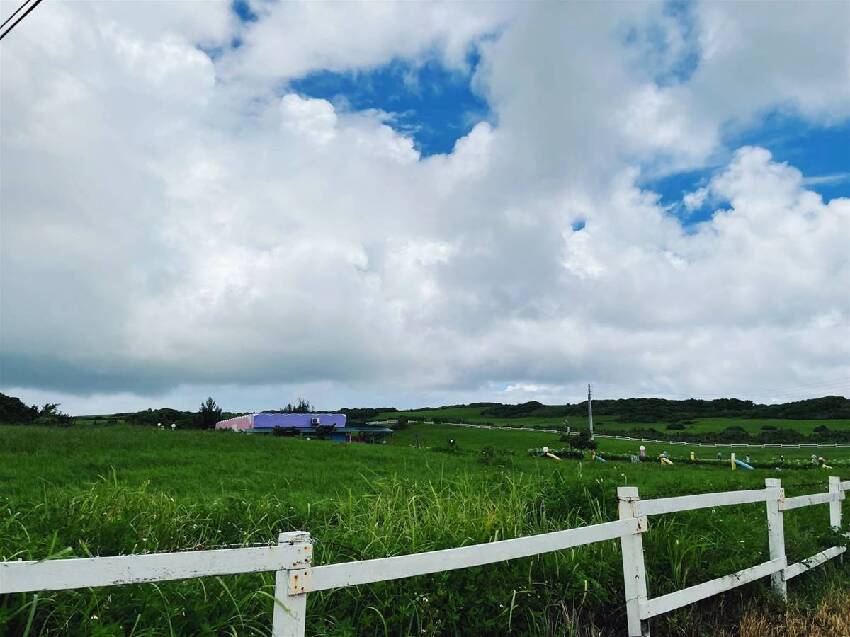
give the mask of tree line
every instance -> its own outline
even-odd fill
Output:
[[[18,398],[0,393],[0,423],[13,424],[70,425],[78,420],[103,425],[125,424],[156,427],[160,424],[168,428],[173,424],[178,428],[211,429],[221,420],[233,417],[240,414],[223,411],[212,397],[208,397],[199,407],[197,411],[178,410],[171,408],[150,408],[136,412],[121,412],[105,415],[88,415],[73,417],[59,410],[59,403],[48,403],[40,407],[27,405]],[[315,409],[308,399],[299,397],[294,403],[290,402],[280,409],[266,411],[274,413],[311,413]]]
[[[674,400],[651,398],[601,399],[593,401],[593,413],[599,416],[611,416],[621,423],[684,423],[697,418],[819,419],[850,419],[850,399],[840,396],[825,397],[768,405],[732,398],[705,400],[698,399]],[[122,423],[155,426],[160,423],[167,427],[173,423],[180,428],[212,429],[217,421],[238,415],[223,411],[210,396],[196,411],[190,411],[162,408],[106,415],[80,416],[79,419],[107,424]],[[518,404],[474,403],[444,407],[476,407],[481,409],[481,416],[503,419],[584,417],[587,412],[587,401],[562,405],[545,405],[535,400]],[[0,393],[0,423],[68,425],[75,419],[59,410],[59,403],[48,403],[40,407],[27,405],[17,398]],[[364,422],[382,413],[395,412],[396,408],[342,408],[341,412],[346,414],[350,422]],[[315,408],[307,399],[299,397],[294,403],[288,403],[280,409],[270,411],[281,413],[311,413]],[[436,411],[443,408],[423,408],[415,411]]]
[[[676,400],[653,398],[603,399],[593,401],[593,414],[601,416],[612,416],[622,422],[673,422],[698,418],[821,419],[850,419],[850,400],[842,396],[825,396],[825,397],[768,405],[732,398],[705,400],[698,399]],[[556,417],[585,416],[587,412],[587,401],[563,405],[545,405],[535,400],[515,405],[489,404],[481,411],[481,415],[500,418]]]

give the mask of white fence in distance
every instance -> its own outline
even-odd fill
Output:
[[[744,448],[822,448],[826,449],[843,448],[850,448],[850,444],[828,443],[705,443],[682,441],[675,441],[651,439],[609,434],[595,433],[594,438],[654,443],[675,446],[689,446],[701,448],[733,448],[737,447]],[[451,426],[485,429],[502,429],[512,431],[521,431],[558,434],[565,434],[562,430],[544,428],[499,426],[469,423],[440,423]],[[389,424],[396,423],[396,420],[370,422],[369,424]],[[579,435],[577,430],[568,432],[572,436]],[[436,424],[432,421],[421,421],[425,424]]]
[[[655,443],[667,445],[690,446],[704,448],[725,448],[729,447],[734,448],[738,447],[743,448],[774,448],[778,449],[789,448],[801,449],[806,448],[821,449],[850,448],[850,444],[828,443],[704,443],[681,441],[668,441],[615,435],[599,434],[595,434],[597,438],[622,440]]]
[[[834,546],[790,566],[786,559],[783,517],[785,510],[828,504],[830,525],[835,531],[842,530],[842,503],[850,486],[850,482],[830,476],[827,492],[786,498],[779,479],[766,479],[765,488],[642,500],[636,487],[618,487],[619,520],[549,533],[423,553],[318,566],[312,566],[312,540],[307,532],[281,533],[276,546],[154,554],[48,560],[0,562],[0,594],[48,590],[61,590],[138,583],[145,583],[234,574],[271,571],[276,572],[272,632],[273,637],[304,637],[306,629],[306,598],[310,592],[366,584],[490,564],[620,538],[628,631],[630,637],[650,636],[648,619],[770,575],[774,591],[786,599],[787,581],[844,553],[846,546]],[[723,506],[752,504],[766,502],[770,560],[755,566],[655,598],[649,597],[647,571],[641,542],[651,516]]]

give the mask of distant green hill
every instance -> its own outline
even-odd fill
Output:
[[[840,396],[824,397],[772,405],[758,404],[751,401],[728,398],[709,400],[692,399],[682,400],[669,400],[661,398],[633,398],[610,400],[593,400],[593,413],[600,416],[612,416],[624,422],[647,422],[670,421],[700,418],[766,418],[789,419],[850,419],[850,399]],[[534,401],[514,405],[491,405],[480,412],[483,417],[490,416],[498,418],[520,418],[537,417],[541,418],[581,416],[587,414],[587,401],[553,407]]]
[[[602,399],[593,401],[593,413],[602,421],[610,423],[673,423],[708,418],[818,420],[850,419],[850,399],[840,396],[827,396],[818,398],[768,405],[732,398],[709,400],[694,399],[674,400],[651,398]],[[510,421],[518,425],[528,423],[556,423],[566,418],[583,419],[587,413],[587,401],[562,405],[545,405],[535,400],[518,404],[483,402],[399,411],[392,407],[372,408],[362,407],[341,409],[353,422],[402,416],[462,422]],[[197,422],[197,413],[167,408],[159,408],[125,413],[76,416],[77,422],[150,425],[176,423],[178,427],[194,427]],[[39,408],[27,406],[17,398],[0,393],[0,422],[21,424],[35,421],[39,416]],[[225,418],[238,414],[225,412],[221,416]]]
[[[850,400],[841,396],[828,396],[819,398],[769,405],[731,398],[711,400],[690,399],[684,400],[669,400],[661,398],[635,398],[593,400],[593,414],[599,421],[614,425],[618,423],[677,423],[708,419],[767,420],[850,420]],[[585,419],[587,414],[587,401],[562,405],[545,405],[535,400],[518,404],[476,403],[430,407],[402,411],[388,410],[378,414],[377,418],[394,418],[398,416],[447,422],[466,422],[516,424],[561,424],[566,419],[576,421]]]

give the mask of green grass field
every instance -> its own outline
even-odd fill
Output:
[[[393,419],[401,416],[428,420],[436,418],[465,423],[490,423],[501,426],[549,428],[563,427],[565,418],[553,417],[500,418],[481,414],[483,407],[449,407],[430,410],[415,410],[381,413],[375,419]],[[731,426],[738,426],[751,434],[758,434],[764,426],[774,426],[780,429],[792,429],[809,436],[817,426],[824,425],[834,430],[850,430],[850,420],[844,419],[818,420],[793,420],[758,418],[697,418],[685,427],[687,432],[695,433],[719,432]],[[609,431],[626,431],[653,428],[661,432],[665,431],[669,423],[665,422],[621,422],[614,417],[596,415],[594,419],[595,431],[602,433]],[[586,418],[569,417],[569,421],[574,429],[586,427]]]
[[[393,435],[392,445],[415,445],[417,441],[424,446],[446,446],[449,439],[454,439],[463,447],[480,449],[486,446],[509,449],[522,454],[532,448],[547,446],[554,448],[567,447],[568,443],[561,441],[558,434],[533,431],[520,431],[509,429],[481,429],[448,425],[427,425],[415,424]],[[713,459],[719,452],[724,458],[728,458],[730,451],[735,451],[737,456],[742,459],[748,455],[754,460],[769,462],[777,460],[781,454],[787,459],[808,459],[813,452],[829,461],[850,461],[850,447],[836,448],[751,448],[720,446],[716,448],[700,447],[694,444],[667,444],[598,438],[599,451],[604,457],[605,452],[620,454],[638,454],[640,445],[646,446],[648,455],[655,457],[665,450],[675,458],[687,458],[693,450],[698,458]]]
[[[717,467],[540,460],[525,454],[529,447],[562,445],[555,434],[415,424],[395,434],[387,445],[356,445],[200,431],[176,431],[88,425],[62,428],[0,426],[0,559],[42,559],[53,556],[109,555],[271,542],[281,530],[307,530],[316,538],[315,560],[317,564],[409,553],[515,537],[615,519],[617,485],[638,485],[644,498],[763,486],[765,477],[782,477],[790,495],[823,490],[827,475],[820,471],[734,471]],[[606,634],[623,634],[622,566],[616,542],[606,543],[497,565],[309,595],[308,633],[314,635],[584,635],[594,626]],[[0,597],[0,635],[266,635],[270,630],[272,575],[259,574],[170,583]],[[655,517],[645,538],[651,591],[655,596],[758,563],[768,557],[764,510],[754,505]],[[770,603],[766,585],[759,583],[712,601],[673,613],[653,624],[654,635],[710,635],[723,626],[735,626],[738,609],[754,596]],[[828,531],[826,506],[786,515],[789,560],[806,557],[836,541]],[[791,583],[792,596],[800,605],[815,604],[827,588],[850,588],[849,566],[831,564]],[[456,439],[457,450],[446,450],[448,438]],[[484,447],[496,449],[494,456],[481,454]]]
[[[447,407],[430,410],[412,410],[393,412],[386,412],[378,415],[375,419],[392,419],[402,415],[413,418],[430,420],[432,418],[450,419],[459,422],[473,423],[488,422],[495,424],[511,426],[539,426],[544,427],[559,426],[563,424],[563,418],[500,418],[480,414],[486,408],[478,407]]]

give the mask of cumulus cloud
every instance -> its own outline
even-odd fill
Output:
[[[686,209],[691,212],[700,208],[705,204],[708,196],[708,189],[703,187],[691,192],[687,193],[683,196],[682,201]]]
[[[407,4],[383,3],[338,4],[281,2],[275,3],[258,1],[251,4],[261,19],[245,27],[242,34],[243,46],[221,66],[229,77],[288,79],[319,70],[349,71],[375,67],[395,58],[424,61],[436,54],[450,68],[465,68],[470,47],[477,39],[497,33],[518,9],[507,3],[495,4],[486,8],[462,3]]]
[[[309,387],[331,405],[345,401],[382,403],[505,397],[578,398],[587,379],[618,393],[770,396],[763,388],[786,388],[847,376],[850,351],[850,199],[822,201],[795,167],[777,162],[762,148],[724,149],[724,131],[772,107],[793,107],[819,122],[848,116],[847,60],[833,52],[847,41],[846,4],[785,5],[779,10],[727,4],[699,6],[688,38],[661,5],[519,5],[469,9],[464,5],[337,5],[255,4],[258,22],[241,26],[220,6],[196,20],[189,3],[156,3],[156,12],[138,19],[121,4],[53,3],[40,9],[4,43],[2,63],[2,270],[0,274],[0,385],[19,391],[119,397],[156,394],[193,407],[198,387],[215,388],[247,408],[282,386]],[[280,91],[286,80],[314,70],[365,69],[400,58],[462,66],[471,47],[481,50],[474,85],[488,100],[495,117],[457,141],[453,153],[426,157],[382,113],[341,111],[325,100]],[[705,187],[685,198],[686,208],[724,202],[708,221],[686,229],[640,181],[647,172],[710,164],[734,149]],[[689,46],[700,53],[694,69],[672,83],[668,74]],[[823,29],[811,47],[812,31],[784,28],[799,14]],[[670,45],[653,50],[638,33],[660,28]],[[783,47],[801,51],[814,74],[805,74]],[[777,56],[753,54],[750,32]]]

